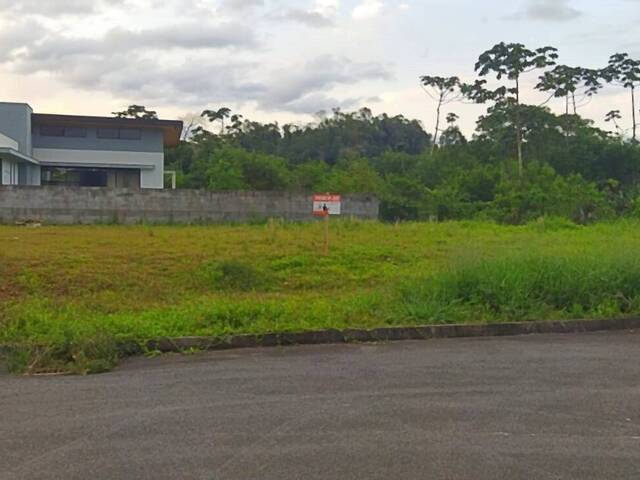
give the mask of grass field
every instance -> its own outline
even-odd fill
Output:
[[[322,225],[273,222],[261,225],[188,227],[170,226],[79,226],[35,228],[0,226],[0,344],[48,345],[68,362],[79,362],[85,357],[112,355],[111,343],[116,340],[141,340],[162,336],[218,335],[394,325],[615,316],[640,312],[640,223],[622,222],[581,227],[559,220],[540,221],[526,226],[512,227],[479,222],[386,224],[344,220],[332,222],[331,254],[327,257],[321,255]],[[17,362],[22,367],[31,360],[26,355]]]

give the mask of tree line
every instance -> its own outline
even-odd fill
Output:
[[[334,111],[319,115],[316,122],[304,125],[253,122],[225,107],[202,111],[202,122],[191,122],[179,147],[166,151],[166,168],[177,170],[179,187],[218,190],[280,190],[355,193],[360,192],[375,193],[381,200],[384,220],[439,220],[482,218],[509,223],[522,223],[544,216],[558,216],[582,223],[621,216],[640,215],[640,148],[637,137],[636,89],[640,84],[640,62],[623,53],[612,55],[607,65],[596,69],[558,64],[559,50],[549,46],[530,49],[521,44],[500,43],[480,55],[475,66],[478,78],[467,84],[455,76],[423,75],[419,84],[434,101],[435,129],[428,133],[420,122],[402,116],[374,115],[367,107],[355,112]],[[624,120],[619,110],[610,111],[604,120],[614,128],[607,132],[579,114],[581,108],[609,85],[628,89],[632,113],[628,130],[622,126]],[[487,111],[478,118],[474,135],[467,139],[458,126],[459,116],[447,109],[456,102],[487,104]],[[538,106],[524,103],[523,80],[526,75],[537,75],[536,91],[546,93],[548,100]],[[564,98],[564,111],[555,114],[547,105],[552,98]],[[141,117],[149,114],[145,107],[131,106],[131,114]]]

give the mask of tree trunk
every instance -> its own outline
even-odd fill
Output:
[[[517,146],[518,164],[519,176],[522,177],[524,176],[524,168],[522,148],[522,133],[519,127],[518,126],[517,139]]]
[[[633,141],[636,142],[637,138],[637,124],[636,117],[635,96],[635,87],[633,86],[631,87],[632,105],[632,114],[633,136]]]
[[[572,97],[573,107],[574,115],[577,115],[577,108],[575,96],[575,92],[572,92]]]
[[[431,151],[432,156],[434,152],[436,147],[438,137],[440,120],[442,103],[443,103],[443,97],[444,93],[441,92],[440,95],[437,108],[437,114],[435,130],[434,134],[432,147]]]
[[[520,122],[520,118],[519,85],[519,76],[516,79],[516,123],[516,133],[518,164],[519,176],[522,178],[524,175],[524,168],[522,146],[522,131]]]
[[[567,94],[565,98],[565,108],[564,129],[564,134],[565,148],[568,148],[569,124],[570,124],[569,119],[569,107],[570,101],[569,94]]]

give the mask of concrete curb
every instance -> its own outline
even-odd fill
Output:
[[[358,329],[313,331],[296,333],[274,333],[262,335],[239,335],[224,337],[196,337],[162,338],[154,339],[141,344],[137,342],[124,342],[120,344],[121,354],[125,356],[139,355],[145,351],[178,352],[194,349],[214,351],[219,350],[299,345],[337,344],[346,343],[368,343],[410,340],[423,340],[447,338],[509,336],[556,333],[561,334],[605,331],[640,330],[640,317],[629,318],[514,323],[447,325],[378,328],[370,330]]]

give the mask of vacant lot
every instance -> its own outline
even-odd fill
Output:
[[[189,227],[167,226],[85,226],[36,228],[0,226],[0,343],[17,343],[61,345],[97,335],[114,339],[143,339],[160,336],[209,335],[388,325],[613,316],[640,312],[640,223],[628,222],[580,227],[556,220],[515,227],[476,222],[436,224],[386,224],[345,220],[332,222],[332,250],[328,257],[321,256],[322,225],[272,222],[263,225]]]

